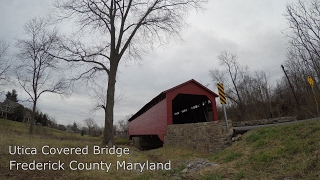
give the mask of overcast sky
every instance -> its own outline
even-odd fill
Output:
[[[115,121],[122,119],[127,115],[136,113],[140,108],[161,92],[193,78],[213,91],[217,93],[216,82],[212,81],[208,71],[219,66],[217,57],[221,51],[226,50],[237,54],[240,65],[248,65],[251,72],[258,70],[264,70],[271,75],[269,79],[273,82],[282,75],[280,65],[286,60],[286,40],[282,32],[287,28],[287,23],[284,17],[286,3],[297,1],[276,0],[209,0],[205,11],[197,12],[191,11],[187,19],[189,25],[181,32],[183,41],[174,40],[164,47],[157,47],[147,55],[143,56],[143,60],[139,63],[129,62],[124,62],[120,64],[116,89],[116,94],[123,95],[122,100],[115,105]],[[88,113],[95,103],[87,93],[80,92],[64,99],[52,94],[44,94],[39,98],[38,109],[54,117],[61,124],[70,124],[74,121],[83,125],[84,118],[93,117],[99,125],[103,125],[104,117],[102,110],[98,111],[94,114]],[[38,16],[46,16],[49,10],[49,6],[53,0],[0,0],[0,16],[1,20],[0,37],[14,45],[14,39],[23,36],[23,24],[32,18]],[[4,87],[5,92],[14,88],[18,90],[18,97],[23,100],[27,97],[25,93],[17,87]]]

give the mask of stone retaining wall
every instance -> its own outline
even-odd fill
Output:
[[[235,127],[247,126],[262,125],[271,124],[280,123],[296,121],[298,119],[295,117],[288,116],[286,117],[281,117],[269,119],[256,120],[250,121],[233,122],[232,125]]]
[[[231,138],[233,134],[232,123],[230,120],[228,121],[229,127],[228,131],[226,128],[225,121],[221,120],[220,119],[219,123],[215,122],[189,123],[191,124],[180,124],[168,125],[167,129],[167,133],[164,140],[164,146],[168,146],[183,147],[189,149],[197,150],[199,151],[213,153],[219,152],[227,147],[231,144]]]

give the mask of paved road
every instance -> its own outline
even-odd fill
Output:
[[[265,125],[249,126],[233,127],[233,131],[234,129],[235,134],[241,134],[250,130],[263,127],[276,126],[282,125],[293,124],[303,122],[309,121],[320,120],[320,118],[314,118],[312,119],[301,120],[295,121],[282,123],[270,124]]]

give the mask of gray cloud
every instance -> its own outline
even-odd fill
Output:
[[[286,41],[283,36],[282,32],[287,26],[285,19],[282,15],[285,11],[286,1],[270,0],[263,0],[259,1],[253,0],[236,1],[228,0],[224,1],[210,0],[205,11],[195,12],[190,12],[187,20],[190,25],[183,28],[182,35],[183,41],[174,40],[164,47],[155,47],[154,51],[144,56],[141,64],[123,61],[120,66],[116,88],[119,94],[124,94],[124,99],[115,105],[115,120],[118,120],[129,114],[133,114],[154,97],[163,91],[193,78],[211,89],[216,92],[216,88],[209,75],[209,70],[219,67],[217,57],[220,51],[227,50],[237,54],[242,65],[248,65],[251,71],[264,70],[270,73],[270,80],[275,81],[281,74],[280,64],[284,62],[286,51]],[[48,6],[53,0],[29,0],[17,1],[0,1],[0,13],[2,25],[0,34],[10,41],[14,38],[22,36],[23,30],[22,25],[28,20],[36,16],[45,16],[48,12]],[[95,104],[93,99],[88,95],[87,90],[83,90],[76,94],[63,100],[55,95],[45,95],[40,98],[39,109],[55,117],[58,123],[69,124],[75,121],[81,123],[85,118],[94,116],[87,112]],[[101,110],[96,112],[94,117],[98,124],[104,124],[103,114]]]

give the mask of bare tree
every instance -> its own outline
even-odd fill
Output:
[[[92,130],[93,128],[96,124],[93,118],[88,118],[84,120],[85,125],[88,127],[88,134],[91,135],[92,134]]]
[[[91,34],[97,33],[100,41],[93,46],[87,47],[82,43],[78,41],[69,41],[69,44],[62,45],[63,51],[56,56],[68,62],[74,62],[86,65],[87,69],[79,76],[91,78],[97,73],[108,76],[106,99],[104,111],[105,113],[105,125],[102,144],[114,145],[114,139],[113,127],[114,115],[113,117],[116,78],[119,62],[123,59],[140,59],[142,53],[152,49],[155,43],[165,44],[172,36],[179,36],[179,32],[185,23],[184,18],[189,9],[196,9],[201,7],[199,6],[207,0],[86,0],[80,1],[68,0],[66,1],[56,1],[55,7],[62,11],[62,19],[69,19],[75,17],[81,31],[89,30]]]
[[[57,32],[54,30],[50,31],[47,23],[44,19],[38,18],[34,18],[26,23],[24,26],[24,29],[29,38],[23,39],[18,39],[16,45],[19,50],[17,57],[17,63],[16,70],[17,80],[20,85],[29,96],[33,104],[32,113],[29,132],[31,134],[33,133],[36,109],[38,100],[42,94],[47,92],[56,93],[62,95],[67,87],[66,83],[62,77],[57,75],[61,73],[58,65],[58,61],[53,57],[49,55],[49,51],[55,50],[56,46],[56,42],[58,41]]]
[[[320,40],[320,0],[313,0],[309,1],[299,1],[295,3],[288,4],[286,8],[286,12],[285,16],[288,22],[289,26],[288,31],[285,33],[289,41],[289,54],[299,57],[300,61],[304,62],[305,66],[310,70],[315,71],[318,77],[320,77],[320,50],[319,52],[320,46],[319,42]]]
[[[7,80],[8,82],[9,76],[8,78],[8,73],[10,66],[8,59],[6,58],[9,45],[4,39],[0,39],[0,85],[4,85]]]
[[[305,113],[307,115],[302,115],[304,118],[316,112],[309,111],[315,108],[309,104],[314,101],[311,88],[307,82],[308,75],[314,78],[314,89],[317,96],[319,93],[320,67],[320,50],[319,52],[320,44],[320,0],[315,0],[305,1],[299,0],[299,2],[287,4],[285,16],[289,25],[287,31],[285,31],[288,41],[288,47],[287,60],[285,63],[286,71],[288,75],[288,79],[292,82],[293,88],[297,94],[296,102],[302,106],[299,114]]]
[[[245,113],[245,105],[240,90],[240,88],[245,88],[247,83],[243,81],[247,75],[248,68],[240,65],[237,61],[237,55],[236,55],[225,50],[220,53],[218,57],[220,65],[223,67],[223,70],[215,69],[210,71],[212,77],[215,81],[219,82],[219,80],[223,80],[227,81],[222,83],[225,83],[227,87],[226,94],[228,98],[229,99],[234,103],[236,103],[239,109],[243,116]]]
[[[126,132],[128,132],[129,124],[128,120],[134,115],[132,114],[128,115],[127,115],[122,119],[118,121],[118,129],[121,133]]]
[[[243,98],[244,105],[246,106],[246,118],[249,119],[265,118],[269,118],[273,116],[272,111],[270,92],[271,92],[269,80],[267,74],[263,71],[255,71],[255,73],[253,74],[246,73],[246,74],[242,79],[239,87],[239,91],[241,95]]]
[[[216,68],[210,71],[211,76],[213,81],[217,83],[220,82],[224,84],[225,88],[225,92],[228,99],[228,103],[230,111],[234,115],[229,117],[231,117],[235,120],[251,119],[262,118],[268,118],[273,116],[271,106],[271,95],[270,97],[271,89],[270,84],[267,76],[264,71],[255,72],[255,74],[251,74],[248,67],[240,64],[237,59],[237,55],[233,53],[226,51],[222,51],[217,58],[218,58],[221,68]],[[253,109],[254,107],[255,111],[251,113],[250,109]]]

